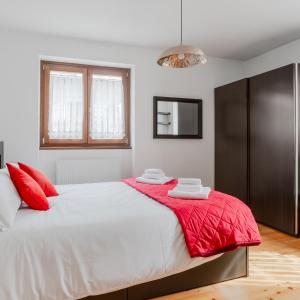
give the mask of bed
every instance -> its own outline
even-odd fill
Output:
[[[203,257],[191,258],[186,248],[184,237],[179,222],[171,210],[122,182],[103,183],[57,186],[60,196],[49,198],[52,208],[47,211],[39,212],[25,208],[18,211],[14,226],[0,235],[0,267],[3,274],[0,283],[0,299],[20,300],[29,299],[57,300],[82,299],[107,300],[146,299],[240,277],[247,276],[247,248],[245,247],[234,251],[205,258]]]

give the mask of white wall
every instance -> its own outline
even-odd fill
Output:
[[[272,50],[254,58],[244,62],[244,71],[245,77],[249,77],[283,66],[293,63],[300,63],[300,39],[282,46],[278,48]]]
[[[160,51],[151,49],[104,44],[88,41],[62,38],[2,30],[0,30],[0,108],[1,112],[0,123],[0,139],[5,141],[6,161],[23,161],[37,166],[44,170],[54,180],[55,160],[67,158],[88,158],[117,156],[121,158],[124,177],[140,174],[145,167],[161,167],[171,176],[200,176],[206,184],[213,185],[214,177],[214,87],[239,79],[243,76],[243,67],[242,62],[209,57],[206,65],[183,70],[172,70],[159,67],[155,63]],[[78,59],[130,64],[135,66],[136,79],[134,115],[135,143],[134,150],[39,150],[39,55],[63,57]],[[199,98],[203,99],[203,140],[153,140],[152,135],[152,108],[154,95]]]

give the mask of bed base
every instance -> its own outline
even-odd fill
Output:
[[[226,253],[220,257],[214,260],[189,270],[157,280],[152,281],[137,285],[111,293],[95,296],[90,296],[81,300],[141,300],[153,298],[192,289],[242,277],[248,276],[248,248],[244,247],[234,251]]]

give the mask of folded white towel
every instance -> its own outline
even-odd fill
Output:
[[[178,191],[195,192],[200,192],[202,187],[202,185],[183,184],[177,184],[175,188]]]
[[[149,179],[142,177],[137,177],[136,180],[138,182],[150,184],[154,184],[161,185],[166,183],[174,179],[171,177],[170,177],[165,176],[160,179]]]
[[[209,187],[202,187],[200,192],[189,192],[179,191],[175,189],[168,191],[168,196],[175,198],[192,199],[208,199],[211,188]]]
[[[201,179],[197,178],[178,178],[178,184],[184,184],[197,185],[201,185]]]
[[[164,175],[166,174],[151,174],[145,173],[141,176],[144,178],[151,179],[160,179],[166,176]]]
[[[164,175],[164,174],[163,170],[159,169],[157,169],[151,168],[153,169],[145,169],[144,172],[146,174],[159,174]]]

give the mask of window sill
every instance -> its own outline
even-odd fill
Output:
[[[49,146],[42,145],[38,148],[41,150],[87,150],[112,149],[132,149],[132,147],[127,145],[110,145],[103,146],[99,145],[85,146],[53,146],[49,145]]]

